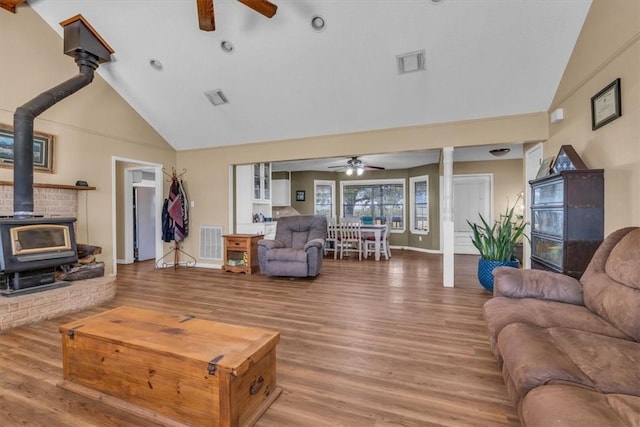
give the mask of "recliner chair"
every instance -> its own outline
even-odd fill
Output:
[[[266,275],[273,276],[302,277],[314,277],[318,275],[323,261],[324,242],[327,236],[327,220],[325,216],[315,215],[283,217],[278,219],[274,240],[265,239],[258,241],[258,257],[261,272]]]

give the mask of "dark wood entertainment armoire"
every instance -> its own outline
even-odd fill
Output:
[[[531,211],[531,264],[533,268],[559,272],[579,279],[604,238],[604,178],[602,169],[558,170],[554,168],[552,175],[530,181],[532,198]]]

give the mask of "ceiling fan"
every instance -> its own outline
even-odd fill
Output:
[[[213,0],[197,0],[197,7],[199,24],[199,28],[204,31],[215,31],[215,21]],[[266,0],[237,0],[257,12],[269,18],[273,17],[276,13],[277,9],[276,5]]]
[[[344,169],[347,175],[351,175],[355,172],[359,176],[363,174],[365,169],[385,170],[385,168],[380,166],[375,166],[366,164],[356,156],[354,156],[348,160],[346,165],[342,166],[329,166],[329,168],[339,168]]]

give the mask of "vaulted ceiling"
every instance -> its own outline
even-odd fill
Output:
[[[275,17],[268,19],[235,0],[215,0],[216,31],[206,33],[198,28],[196,0],[30,0],[26,2],[61,36],[60,22],[80,12],[115,50],[112,63],[103,64],[98,72],[177,150],[297,138],[546,111],[550,105],[592,1],[588,0],[342,0],[272,0],[278,7]],[[399,74],[397,55],[424,50],[425,70]],[[220,88],[230,103],[214,107],[203,93]],[[311,28],[312,17],[321,15],[326,25],[320,32]],[[231,54],[220,48],[223,41],[232,43]],[[162,63],[162,72],[151,67],[152,60]]]

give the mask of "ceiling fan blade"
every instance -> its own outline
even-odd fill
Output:
[[[277,9],[276,5],[266,0],[237,0],[257,12],[271,19],[276,13]]]
[[[383,170],[387,169],[385,167],[377,166],[368,165],[364,165],[365,168],[372,169]]]
[[[215,22],[213,0],[197,0],[197,8],[198,14],[199,28],[204,31],[215,31]]]
[[[0,7],[9,11],[13,13],[16,13],[16,6],[17,6],[23,2],[25,1],[23,0],[0,0]]]

